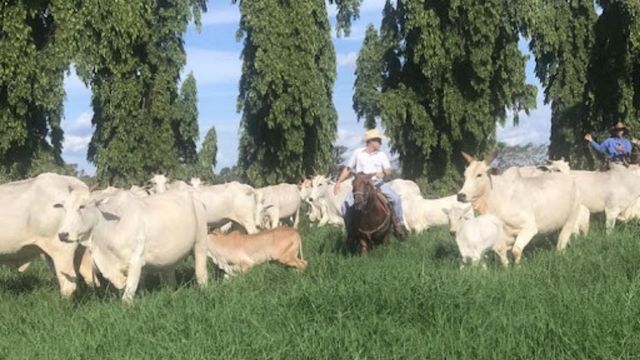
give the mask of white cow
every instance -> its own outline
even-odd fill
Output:
[[[509,262],[507,255],[507,251],[513,244],[507,244],[508,237],[504,236],[503,231],[503,225],[502,221],[492,214],[486,214],[474,217],[473,209],[469,207],[465,208],[455,206],[446,211],[448,216],[450,231],[456,234],[456,240],[463,262],[475,265],[479,263],[485,253],[492,249],[499,257],[503,266],[507,266]]]
[[[563,160],[558,160],[556,161],[548,161],[547,165],[516,167],[511,167],[505,170],[502,175],[506,178],[511,176],[532,177],[543,175],[553,172],[568,173],[569,171],[569,164]],[[580,205],[579,214],[576,225],[573,231],[573,234],[578,235],[587,235],[589,231],[590,211],[586,206]],[[584,196],[580,195],[581,199]]]
[[[406,227],[413,233],[418,233],[426,230],[431,227],[444,225],[448,225],[448,218],[446,211],[455,206],[463,208],[471,208],[470,204],[465,204],[457,201],[457,195],[450,196],[437,199],[426,199],[421,196],[414,196],[403,199],[402,203],[405,223]]]
[[[76,178],[49,173],[45,173],[30,179],[0,185],[0,263],[14,266],[23,270],[27,267],[29,262],[41,254],[45,254],[50,261],[60,286],[62,296],[69,296],[76,290],[78,273],[90,282],[92,278],[91,272],[85,273],[81,272],[79,268],[74,267],[74,259],[78,248],[77,244],[64,243],[58,240],[58,234],[65,213],[58,204],[66,200],[74,190],[88,191],[87,186],[81,181]]]
[[[625,220],[633,217],[635,203],[640,200],[640,172],[634,167],[627,168],[613,165],[608,171],[592,171],[572,170],[568,172],[575,180],[577,186],[581,194],[581,203],[592,213],[599,213],[604,212],[606,220],[606,232],[610,233],[615,226],[617,217]],[[568,169],[568,164],[564,171]]]
[[[289,184],[278,184],[261,188],[255,190],[258,195],[260,204],[257,209],[256,217],[256,223],[260,225],[265,217],[269,219],[266,228],[275,228],[279,226],[281,220],[291,220],[294,228],[298,229],[299,217],[299,212],[301,204],[301,195],[300,190],[297,185]]]
[[[175,266],[191,253],[194,257],[196,277],[199,285],[204,286],[207,282],[207,229],[204,204],[193,196],[193,192],[174,190],[140,199],[127,191],[120,191],[104,200],[98,206],[87,190],[74,190],[61,205],[65,211],[64,221],[59,231],[60,241],[73,243],[90,238],[90,247],[94,264],[101,274],[117,288],[124,289],[123,302],[132,302],[140,280],[142,269],[160,271],[171,285],[175,285]]]
[[[568,175],[554,172],[534,177],[522,177],[517,173],[511,176],[492,175],[489,165],[490,161],[478,161],[468,154],[462,153],[469,165],[465,171],[465,183],[458,195],[460,201],[471,202],[483,213],[489,213],[498,217],[505,224],[505,233],[509,236],[517,236],[512,252],[515,261],[520,262],[522,251],[534,236],[539,233],[547,233],[560,230],[556,249],[561,250],[566,247],[575,228],[580,209],[580,199],[578,188],[572,178]]]
[[[417,196],[421,196],[421,192],[420,189],[416,183],[410,180],[400,179],[395,179],[389,182],[389,186],[398,194],[403,201],[408,198]]]
[[[338,194],[334,193],[335,182],[322,175],[317,175],[312,180],[312,188],[311,193],[307,200],[312,203],[319,209],[322,216],[317,226],[323,226],[327,224],[338,225],[344,226],[342,210],[342,205],[348,194],[352,192],[352,186],[353,178],[349,179],[342,182]]]
[[[259,205],[259,197],[255,190],[250,186],[235,182],[218,185],[208,186],[201,186],[193,190],[200,199],[205,203],[207,223],[213,227],[220,227],[232,221],[244,227],[248,234],[253,234],[257,232],[256,219],[257,210]]]
[[[192,177],[190,180],[190,185],[194,188],[199,188],[202,184],[202,182],[200,178],[198,177]]]

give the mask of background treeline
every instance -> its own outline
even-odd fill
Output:
[[[543,85],[545,102],[551,105],[552,112],[549,157],[569,159],[573,166],[594,167],[594,158],[581,138],[586,131],[604,135],[613,122],[623,120],[635,130],[640,124],[640,0],[486,0],[398,0],[387,1],[379,27],[369,26],[358,60],[354,90],[354,108],[366,127],[384,126],[399,157],[402,177],[422,180],[434,192],[446,192],[458,187],[463,166],[459,150],[481,154],[497,147],[495,127],[520,111],[528,111],[536,105],[536,88],[525,81],[526,56],[518,49],[518,42],[525,38],[536,61],[535,73]],[[210,130],[199,148],[196,78],[180,76],[185,63],[184,34],[190,21],[198,26],[201,13],[206,11],[206,0],[100,1],[94,0],[25,0],[0,2],[0,180],[18,179],[44,171],[75,172],[61,158],[64,136],[61,125],[64,95],[63,78],[72,63],[92,92],[93,132],[87,157],[97,167],[97,181],[119,186],[145,182],[151,172],[163,172],[177,179],[199,176],[212,182],[217,148],[215,128]],[[332,98],[337,69],[326,2],[319,0],[237,0],[241,15],[238,39],[243,41],[242,74],[239,86],[238,111],[242,113],[238,165],[219,174],[225,179],[241,179],[257,186],[284,181],[293,182],[313,173],[333,171],[343,149],[334,148],[338,120]],[[332,0],[338,7],[336,31],[348,36],[351,21],[357,18],[362,0]]]

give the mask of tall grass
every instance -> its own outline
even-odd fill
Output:
[[[307,272],[302,273],[273,264],[259,266],[249,273],[229,280],[214,277],[208,288],[201,290],[194,285],[191,269],[186,265],[180,272],[181,287],[175,292],[159,287],[154,276],[147,277],[146,285],[137,295],[133,307],[122,306],[117,293],[83,291],[71,301],[60,298],[55,284],[43,263],[22,274],[6,270],[0,271],[0,358],[86,359],[91,358],[123,359],[187,358],[192,359],[314,358],[521,359],[640,358],[640,258],[639,225],[620,226],[611,237],[605,237],[601,228],[596,228],[590,236],[576,239],[564,253],[556,253],[544,237],[527,252],[524,264],[504,269],[492,260],[488,269],[459,268],[455,243],[446,231],[437,229],[382,248],[363,258],[344,255],[341,231],[329,228],[304,230],[304,251],[310,265]]]

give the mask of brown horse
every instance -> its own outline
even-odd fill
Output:
[[[364,255],[378,245],[388,243],[389,235],[392,227],[391,210],[388,205],[386,197],[372,184],[371,179],[374,175],[367,175],[360,173],[354,177],[353,184],[354,205],[350,212],[350,219],[347,230],[347,243],[349,250],[355,253],[357,250],[362,255]]]

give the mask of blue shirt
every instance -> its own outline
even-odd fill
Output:
[[[631,143],[627,139],[620,137],[615,136],[611,136],[600,144],[599,144],[594,141],[590,142],[592,148],[601,153],[605,154],[609,160],[621,160],[625,157],[630,156],[632,148]]]

